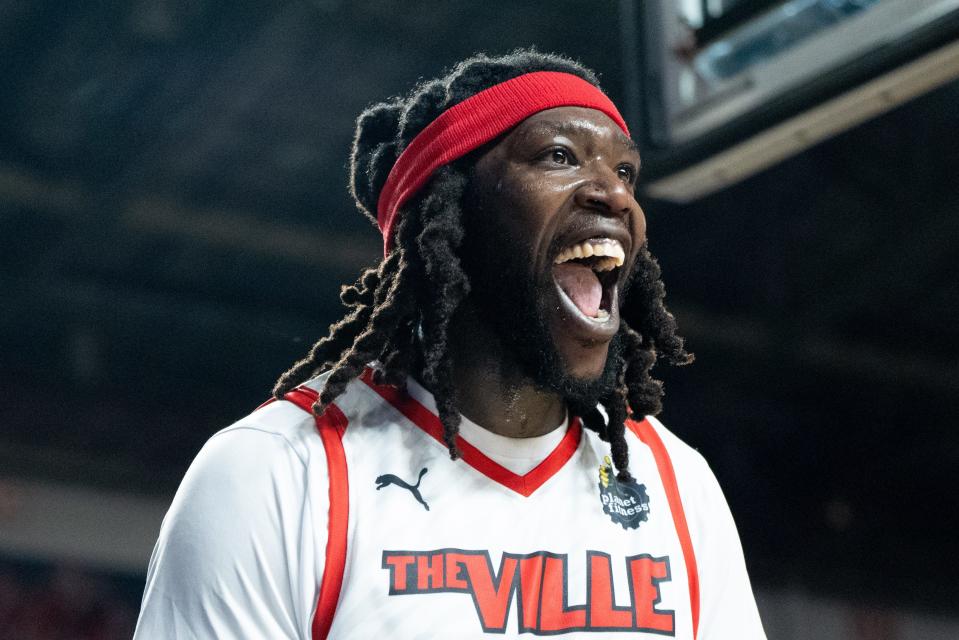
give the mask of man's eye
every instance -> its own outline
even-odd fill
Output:
[[[550,152],[550,157],[551,161],[557,164],[571,164],[571,156],[569,152],[563,149],[555,149]]]
[[[635,170],[632,166],[626,165],[620,165],[617,169],[617,174],[619,178],[625,182],[632,183],[634,179],[636,174]]]

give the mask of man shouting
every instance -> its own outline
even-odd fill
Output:
[[[460,63],[448,76],[420,84],[408,97],[374,105],[359,117],[351,158],[351,189],[359,208],[380,226],[385,257],[340,295],[348,313],[276,383],[273,401],[211,438],[188,471],[162,528],[150,567],[137,638],[471,638],[527,634],[595,638],[630,633],[639,638],[762,640],[763,634],[733,521],[720,488],[704,460],[651,417],[661,410],[662,385],[649,374],[655,361],[684,365],[691,360],[665,306],[659,267],[647,249],[646,222],[634,195],[641,155],[616,107],[602,92],[593,73],[562,57],[524,51],[500,58],[478,56]]]

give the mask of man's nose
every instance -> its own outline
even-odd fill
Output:
[[[575,197],[576,203],[583,208],[594,210],[609,216],[624,216],[629,214],[635,204],[632,186],[620,179],[615,170],[606,168],[596,170],[594,176],[578,188]]]

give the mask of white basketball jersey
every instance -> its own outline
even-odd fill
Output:
[[[461,437],[462,460],[451,462],[431,396],[419,389],[419,400],[393,387],[373,385],[369,369],[317,420],[307,413],[323,381],[315,380],[212,438],[243,430],[232,449],[249,451],[238,460],[227,447],[211,459],[202,452],[184,481],[164,525],[151,566],[136,638],[185,637],[396,638],[478,638],[491,636],[561,635],[565,638],[657,637],[752,640],[764,638],[747,578],[738,537],[720,490],[703,459],[652,419],[627,425],[632,483],[619,482],[609,466],[609,445],[572,419],[555,449],[526,474],[513,472]],[[209,479],[218,464],[251,475],[247,501],[233,497],[238,489]],[[207,561],[195,538],[206,535],[225,552],[210,554],[211,570],[194,565]],[[208,535],[203,510],[213,518],[237,520]],[[255,465],[291,464],[297,469],[263,475]],[[276,455],[285,446],[292,454]]]

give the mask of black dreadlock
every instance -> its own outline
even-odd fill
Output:
[[[471,289],[457,253],[464,236],[461,203],[466,191],[469,157],[438,170],[429,183],[404,208],[396,229],[395,247],[377,267],[365,270],[354,285],[343,287],[340,298],[348,313],[299,361],[280,377],[272,392],[278,398],[321,371],[331,371],[313,409],[319,415],[373,359],[383,366],[374,372],[374,383],[403,386],[408,375],[417,372],[434,395],[451,459],[460,455],[455,443],[460,422],[453,385],[447,331],[451,318]],[[574,74],[598,86],[596,75],[575,62],[556,55],[523,50],[495,59],[480,54],[457,65],[446,77],[420,84],[407,98],[376,104],[362,113],[358,119],[351,157],[351,191],[361,211],[375,222],[378,198],[387,176],[400,153],[417,134],[445,110],[488,87],[533,71],[559,71]],[[571,410],[611,445],[612,459],[621,480],[630,479],[624,423],[628,415],[643,416],[660,412],[663,386],[649,374],[658,357],[670,364],[684,364],[692,360],[676,331],[676,323],[663,304],[665,292],[656,260],[642,247],[630,287],[631,308],[641,309],[630,328],[623,320],[623,363],[611,392],[600,401],[608,412],[608,422],[595,407],[571,405]]]

